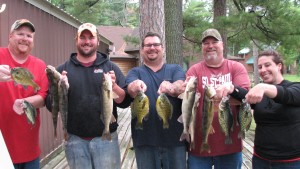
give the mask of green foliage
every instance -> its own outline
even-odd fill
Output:
[[[51,0],[51,2],[65,11],[72,15],[78,19],[82,22],[89,22],[93,23],[97,25],[111,25],[115,26],[134,27],[138,26],[138,4],[129,2],[131,0]]]

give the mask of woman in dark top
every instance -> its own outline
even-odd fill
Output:
[[[275,51],[262,51],[258,57],[258,68],[259,74],[264,83],[258,84],[248,91],[232,84],[220,86],[222,93],[219,97],[229,94],[240,101],[245,98],[247,102],[251,104],[254,111],[254,117],[256,124],[253,159],[252,161],[253,169],[300,169],[300,82],[291,82],[284,79],[283,74],[283,62],[279,54]]]

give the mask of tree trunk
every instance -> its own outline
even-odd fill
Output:
[[[182,11],[182,0],[164,0],[165,18],[165,39],[166,43],[165,45],[166,53],[166,57],[167,63],[179,64],[181,65],[183,64],[182,47],[182,34],[183,30]]]
[[[218,24],[218,18],[221,17],[225,17],[226,15],[226,0],[214,0],[214,6],[213,4],[214,12],[214,19],[213,21],[216,29],[218,29],[222,37],[222,38],[224,45],[224,54],[223,52],[224,58],[227,58],[227,33],[224,27],[220,26],[220,24]]]
[[[257,63],[258,59],[258,49],[257,44],[258,46],[258,41],[254,39],[253,42],[253,62],[254,60],[253,65],[254,73],[253,71],[254,83],[255,85],[259,83],[259,79],[258,66],[258,61]]]
[[[141,39],[145,36],[147,32],[152,31],[150,32],[155,32],[161,35],[162,41],[162,45],[165,46],[165,30],[164,11],[164,4],[163,0],[139,0],[140,8],[140,26],[139,30],[140,38]],[[142,57],[140,57],[140,63],[142,63]]]

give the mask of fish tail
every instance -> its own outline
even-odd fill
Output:
[[[103,132],[102,135],[102,140],[105,140],[112,141],[111,135],[109,131],[107,132]]]
[[[239,131],[238,136],[238,138],[243,139],[245,138],[245,132],[243,131]]]
[[[232,140],[230,136],[228,136],[230,135],[226,136],[225,143],[226,144],[232,144]]]
[[[199,152],[207,151],[209,154],[211,152],[210,147],[208,143],[202,143],[201,146],[201,151]]]
[[[166,121],[167,122],[163,122],[163,127],[164,129],[168,129],[169,127],[169,123]]]
[[[33,87],[35,94],[39,89],[40,91],[40,86],[35,83],[34,82]]]
[[[142,123],[137,122],[135,128],[136,129],[138,129],[143,130],[143,126]]]
[[[190,144],[189,149],[190,151],[194,149],[195,149],[195,143],[192,141]]]
[[[190,140],[189,133],[185,132],[184,132],[181,134],[180,141],[187,140],[185,141],[190,142]]]

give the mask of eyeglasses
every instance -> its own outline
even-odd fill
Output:
[[[142,47],[151,48],[153,46],[155,48],[159,47],[160,45],[161,47],[161,43],[154,43],[152,44],[144,44],[144,46]]]

